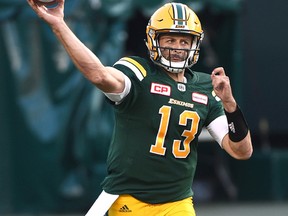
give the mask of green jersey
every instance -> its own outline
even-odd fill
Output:
[[[180,83],[175,81],[160,67],[156,65],[151,61],[138,57],[126,57],[118,61],[114,66],[128,76],[132,83],[130,92],[121,103],[115,106],[115,125],[114,132],[108,155],[108,174],[102,184],[105,191],[112,194],[128,194],[144,202],[151,203],[162,203],[180,200],[193,195],[191,187],[197,164],[197,147],[198,137],[203,127],[208,125],[215,119],[224,114],[222,103],[213,96],[213,90],[210,75],[186,69],[185,74],[187,82]]]

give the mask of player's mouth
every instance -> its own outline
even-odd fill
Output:
[[[170,61],[177,62],[179,62],[184,61],[184,57],[180,55],[176,54],[171,54],[170,57]]]

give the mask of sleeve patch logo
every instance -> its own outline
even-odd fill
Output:
[[[194,92],[193,94],[192,92],[192,101],[206,105],[208,104],[208,96],[206,95]]]
[[[156,83],[152,83],[151,86],[150,92],[154,94],[157,94],[166,96],[170,96],[171,94],[171,87],[166,85]]]

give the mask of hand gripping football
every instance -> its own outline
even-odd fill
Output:
[[[39,5],[45,5],[46,6],[53,5],[57,4],[57,0],[33,0]]]

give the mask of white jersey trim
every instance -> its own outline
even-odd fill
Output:
[[[108,193],[103,190],[101,194],[99,196],[86,214],[85,216],[104,216],[111,206],[116,200],[119,196],[120,195],[116,195],[110,194]]]
[[[207,129],[210,134],[218,143],[221,147],[222,149],[222,141],[225,135],[228,134],[228,124],[227,120],[226,115],[221,115],[223,116],[220,116],[211,122],[207,127]]]
[[[131,80],[124,74],[123,74],[125,82],[125,86],[123,92],[119,93],[107,93],[103,92],[106,96],[108,98],[112,101],[116,103],[116,104],[120,104],[124,98],[128,95],[131,89]]]
[[[141,81],[145,78],[144,77],[140,70],[132,63],[126,60],[121,59],[114,64],[114,65],[121,64],[119,65],[123,65],[127,67],[131,70],[133,71],[137,78]]]

